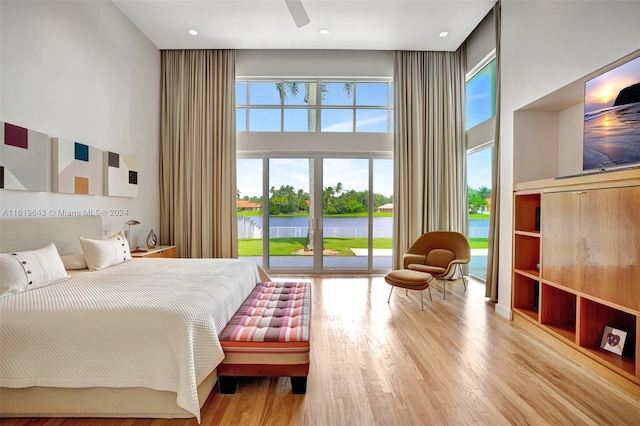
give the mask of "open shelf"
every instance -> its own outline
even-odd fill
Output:
[[[540,211],[541,195],[538,193],[534,194],[530,194],[518,195],[515,199],[515,207],[517,214],[515,217],[515,225],[514,227],[515,231],[521,231],[533,233],[539,233],[540,227]]]
[[[573,343],[576,343],[576,319],[577,295],[546,284],[541,283],[541,302],[540,323],[552,331]]]
[[[514,282],[513,291],[513,309],[538,323],[539,316],[538,312],[539,300],[539,282],[526,276],[516,273],[513,278]]]
[[[587,347],[589,348],[583,348],[595,358],[601,361],[606,365],[611,366],[633,376],[635,375],[635,371],[636,365],[634,357],[625,355],[620,356],[600,348]]]
[[[536,237],[516,234],[514,237],[514,268],[519,270],[532,272],[533,275],[539,275],[540,251],[540,238]]]
[[[579,340],[578,344],[589,351],[593,355],[610,365],[632,375],[636,375],[636,356],[637,320],[635,315],[613,308],[585,298],[580,299],[581,322]],[[600,346],[605,326],[610,326],[627,332],[624,350],[621,356],[600,348]]]

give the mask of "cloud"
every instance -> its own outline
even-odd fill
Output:
[[[359,131],[363,131],[362,129],[365,129],[369,126],[381,123],[385,123],[386,126],[387,119],[386,110],[383,111],[385,112],[384,116],[378,115],[371,117],[361,118],[356,120],[356,129],[360,129]],[[350,120],[343,120],[325,127],[323,125],[322,132],[353,132],[353,122]]]

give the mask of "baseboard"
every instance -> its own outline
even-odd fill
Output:
[[[499,303],[495,305],[495,312],[504,317],[510,320],[514,317],[513,316],[510,306],[505,306]]]

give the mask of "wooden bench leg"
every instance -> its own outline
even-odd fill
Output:
[[[238,381],[235,376],[218,376],[219,389],[220,394],[234,394],[236,391]]]
[[[291,376],[290,378],[291,382],[292,394],[306,394],[307,378],[307,376]]]

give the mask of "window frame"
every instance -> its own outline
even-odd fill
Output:
[[[367,133],[387,134],[393,133],[394,101],[393,97],[394,83],[392,78],[274,78],[236,77],[236,94],[238,83],[245,83],[245,100],[236,99],[236,115],[244,108],[244,129],[236,129],[237,132],[258,133],[262,132],[269,133]],[[268,82],[284,84],[288,82],[315,83],[316,93],[316,104],[312,106],[308,105],[287,105],[281,96],[279,104],[269,104],[251,105],[251,82]],[[353,83],[352,103],[348,105],[325,105],[322,100],[322,83]],[[384,83],[387,87],[387,104],[378,106],[374,105],[360,105],[356,104],[358,83]],[[308,131],[285,131],[284,111],[292,109],[305,110],[316,109],[315,129]],[[322,130],[322,111],[327,109],[352,111],[352,131],[337,132]],[[280,130],[250,130],[251,125],[250,114],[252,109],[276,109],[280,109]],[[357,130],[357,114],[359,110],[365,110],[386,111],[386,132]]]

